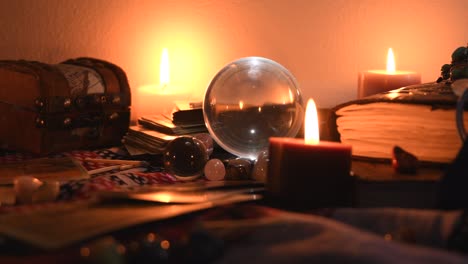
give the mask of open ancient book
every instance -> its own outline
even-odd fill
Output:
[[[393,146],[398,146],[415,155],[419,160],[434,163],[451,163],[462,146],[462,142],[458,134],[455,118],[455,110],[458,97],[453,92],[448,82],[417,84],[351,101],[337,106],[333,109],[336,131],[341,142],[352,145],[353,156],[360,157],[382,159],[390,159],[392,155]],[[464,114],[466,124],[468,121],[468,115]]]

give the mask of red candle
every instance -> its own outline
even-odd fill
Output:
[[[387,59],[387,70],[371,70],[358,73],[358,98],[366,97],[370,95],[388,91],[415,84],[421,84],[421,76],[419,73],[408,71],[396,71],[394,56],[391,47],[388,52]]]
[[[267,195],[271,200],[280,204],[292,207],[331,207],[352,205],[354,190],[353,180],[350,175],[351,159],[351,146],[335,142],[319,141],[319,137],[317,111],[314,101],[310,99],[307,106],[305,122],[305,139],[273,137],[269,139],[269,161],[267,171],[268,175],[266,185],[268,191]]]

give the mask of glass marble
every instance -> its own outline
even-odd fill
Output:
[[[255,160],[260,152],[267,149],[269,142],[269,137],[296,137],[304,119],[304,109],[301,92],[294,76],[284,67],[278,63],[269,59],[261,57],[245,57],[229,63],[218,72],[210,83],[205,93],[203,104],[203,112],[205,123],[209,132],[217,144],[230,153],[242,158]]]
[[[203,142],[196,138],[189,136],[180,136],[170,142],[166,147],[163,154],[163,162],[165,170],[180,180],[192,180],[201,176],[205,165],[208,160],[208,156],[206,148]]]

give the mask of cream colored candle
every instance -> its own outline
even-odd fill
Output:
[[[410,71],[396,71],[394,56],[391,47],[388,52],[387,59],[387,70],[371,70],[358,73],[358,98],[365,97],[370,95],[388,91],[414,84],[421,84],[421,76],[419,73]]]
[[[173,111],[176,101],[183,101],[188,99],[189,95],[184,93],[180,88],[170,84],[169,60],[168,49],[163,49],[160,68],[160,81],[159,85],[144,85],[138,88],[133,95],[132,109],[135,111],[135,118],[152,115],[165,114],[169,115]]]
[[[137,117],[152,115],[165,114],[170,114],[174,108],[175,104],[175,101],[184,100],[186,96],[182,93],[175,91],[166,90],[157,85],[145,85],[147,86],[142,86],[136,91],[134,103],[134,107]]]

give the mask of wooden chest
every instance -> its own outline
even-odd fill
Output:
[[[99,59],[83,57],[64,61],[58,64],[48,64],[35,61],[15,60],[0,60],[0,148],[18,151],[24,151],[43,155],[55,152],[110,146],[120,144],[121,140],[128,128],[130,120],[130,89],[125,72],[117,65]]]

